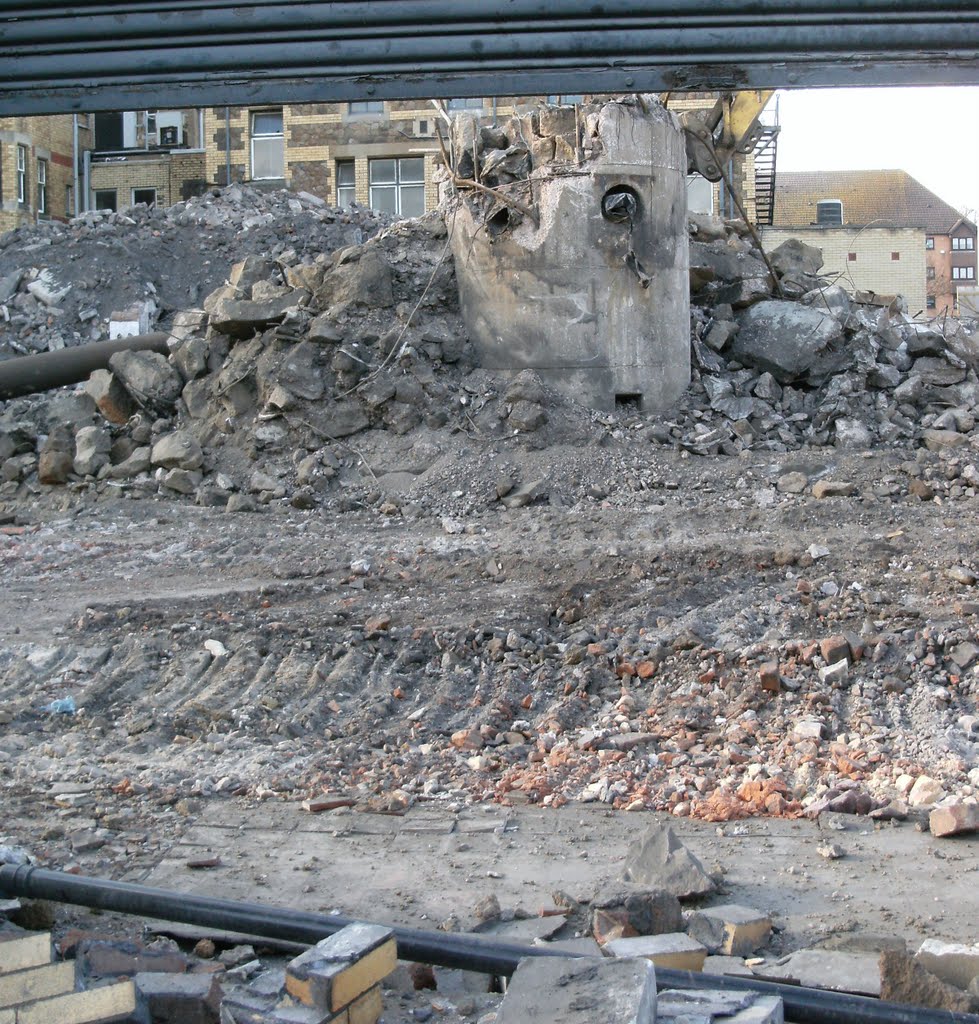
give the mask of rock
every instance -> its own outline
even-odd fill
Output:
[[[840,325],[832,316],[789,301],[772,300],[758,303],[740,315],[740,331],[730,346],[731,357],[742,363],[770,372],[777,381],[784,383],[802,378],[815,385],[845,367],[851,358],[842,344],[843,337]]]
[[[103,417],[111,423],[125,424],[136,409],[129,394],[116,376],[110,370],[94,370],[85,383],[85,390],[92,398]]]
[[[513,405],[507,417],[507,425],[524,432],[531,432],[537,430],[547,422],[547,414],[540,405],[532,402],[521,400]]]
[[[501,496],[499,501],[508,509],[515,509],[523,507],[545,496],[545,480],[535,480],[524,483]]]
[[[607,955],[622,958],[641,958],[649,960],[657,966],[670,969],[694,971],[701,971],[708,951],[701,943],[682,932],[648,936],[630,937],[612,940],[604,948]]]
[[[71,290],[71,284],[65,285],[60,285],[49,270],[45,268],[40,273],[38,277],[27,285],[27,291],[36,298],[39,302],[48,307],[57,307],[67,296]]]
[[[836,448],[864,450],[872,446],[874,439],[874,435],[865,423],[852,418],[842,417],[835,422],[835,444]]]
[[[624,880],[671,893],[681,900],[709,894],[717,887],[696,857],[684,847],[668,824],[654,823],[648,827],[643,835],[631,844],[627,852],[623,873]]]
[[[60,485],[65,483],[73,469],[73,458],[74,440],[66,427],[59,426],[53,429],[40,447],[38,463],[38,479],[40,483],[48,485]]]
[[[808,245],[797,239],[788,239],[768,254],[770,261],[780,277],[796,280],[817,275],[823,264],[822,251],[817,247]]]
[[[925,807],[936,803],[944,797],[945,793],[941,783],[930,777],[922,775],[917,778],[908,795],[908,802],[911,807]]]
[[[324,384],[318,363],[319,353],[317,346],[307,341],[298,344],[289,349],[277,372],[277,385],[285,388],[292,394],[306,400],[318,400],[324,395]]]
[[[228,276],[228,283],[244,296],[251,296],[251,290],[255,284],[268,280],[276,268],[271,260],[263,256],[249,255],[243,260],[236,263],[232,266]]]
[[[150,469],[151,448],[147,446],[142,446],[137,448],[122,462],[111,467],[108,474],[111,479],[127,479],[146,472]]]
[[[208,345],[204,338],[197,336],[190,336],[171,351],[171,357],[174,365],[186,383],[203,375],[207,369]]]
[[[287,311],[295,307],[304,305],[308,299],[308,293],[291,289],[283,294],[261,301],[223,297],[215,303],[210,316],[210,326],[221,333],[238,338],[248,338],[257,332],[282,321]]]
[[[968,444],[968,436],[953,430],[939,429],[925,429],[922,434],[925,447],[932,451],[940,452],[948,449],[957,448]]]
[[[341,254],[341,263],[326,274],[316,297],[322,306],[341,304],[364,305],[374,308],[386,308],[394,305],[393,272],[391,267],[377,252],[361,250],[345,258]]]
[[[153,465],[188,470],[195,470],[200,468],[203,462],[203,452],[197,440],[188,431],[178,430],[159,439],[152,448],[151,461]]]
[[[542,405],[546,402],[546,395],[543,383],[536,371],[528,369],[522,371],[509,383],[504,394],[504,401],[508,403],[516,403],[522,401]]]
[[[615,938],[659,934],[679,931],[682,927],[682,915],[679,901],[672,893],[653,891],[616,891],[602,894],[592,900],[592,932],[598,942],[603,943]]]
[[[836,860],[841,859],[846,856],[846,850],[839,844],[833,843],[818,847],[817,851],[824,859],[831,860]]]
[[[968,989],[974,980],[979,977],[979,944],[968,946],[963,944],[949,943],[934,939],[925,939],[914,956],[915,961],[933,975],[942,981],[963,990]]]
[[[75,454],[73,464],[74,472],[82,476],[97,475],[100,469],[109,464],[110,459],[111,437],[104,428],[97,426],[91,426],[80,429],[75,437]]]
[[[184,381],[163,355],[149,351],[122,351],[114,354],[110,359],[110,368],[130,395],[141,406],[155,412],[169,411],[180,395]]]
[[[349,436],[367,428],[370,422],[367,415],[359,402],[349,399],[343,399],[320,403],[315,406],[307,408],[303,417],[304,422],[318,435],[327,440]]]
[[[929,814],[929,828],[932,834],[939,838],[979,831],[979,804],[972,800],[955,799],[941,802]]]
[[[696,911],[689,919],[687,930],[689,935],[706,946],[709,952],[732,956],[749,956],[768,942],[773,924],[768,916],[745,906],[734,904],[725,904]]]
[[[217,1024],[222,995],[222,989],[217,974],[184,974],[140,972],[134,975],[133,982],[140,997],[141,1004],[145,1005],[152,1021],[164,1024]]]
[[[887,1001],[965,1013],[972,1012],[972,1003],[968,995],[936,977],[919,962],[905,952],[897,950],[885,950],[879,955],[880,998]]]
[[[964,670],[971,666],[979,656],[979,647],[969,642],[964,642],[953,647],[949,653],[949,656],[958,669]]]
[[[654,966],[644,960],[604,960],[588,958],[540,957],[523,959],[511,979],[496,1016],[496,1024],[596,1024],[655,1024],[657,999]]]
[[[851,482],[824,480],[819,480],[812,486],[812,495],[818,499],[833,497],[849,497],[857,493],[857,488],[855,484]]]
[[[796,471],[781,475],[776,482],[777,490],[783,493],[798,494],[802,493],[808,485],[808,476],[804,473]]]

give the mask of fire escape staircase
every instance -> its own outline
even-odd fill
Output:
[[[756,212],[756,223],[760,226],[769,226],[773,224],[775,193],[777,147],[778,134],[780,130],[779,125],[759,125],[753,150]]]

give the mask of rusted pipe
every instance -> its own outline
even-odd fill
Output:
[[[167,354],[168,333],[154,332],[21,357],[0,362],[0,400],[31,394],[83,381],[95,370],[108,368],[110,357],[121,351],[152,351]]]

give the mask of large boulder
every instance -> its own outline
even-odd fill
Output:
[[[344,259],[324,277],[322,286],[316,294],[321,305],[345,304],[362,305],[378,308],[391,307],[394,303],[392,267],[379,255],[371,251],[361,251]]]
[[[824,262],[822,250],[814,246],[810,246],[798,239],[788,239],[768,254],[769,258],[779,277],[797,281],[817,275]]]
[[[102,467],[108,465],[110,461],[111,438],[107,431],[101,426],[87,426],[78,431],[75,437],[75,456],[73,462],[74,471],[80,476],[97,475]]]
[[[698,859],[684,847],[668,824],[654,823],[628,848],[622,879],[674,894],[680,900],[702,896],[710,893],[717,887]]]
[[[842,326],[832,315],[797,303],[779,300],[759,302],[741,314],[739,331],[729,349],[730,357],[742,363],[770,373],[781,383],[804,380],[812,384],[819,384],[851,363],[851,354],[845,349]]]
[[[140,406],[155,411],[168,411],[180,394],[184,383],[180,375],[162,354],[150,351],[127,351],[115,353],[110,359],[109,366],[127,391]]]
[[[197,470],[203,463],[203,452],[197,440],[187,431],[179,430],[162,437],[152,446],[151,459],[153,465],[186,470]]]

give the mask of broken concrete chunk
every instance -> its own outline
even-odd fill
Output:
[[[115,353],[110,359],[109,366],[130,395],[143,407],[159,412],[168,410],[178,398],[184,385],[181,376],[162,354],[150,351],[127,351]]]
[[[949,801],[945,801],[935,807],[929,815],[929,828],[932,834],[940,838],[979,831],[979,804],[973,800],[954,799]]]
[[[592,901],[592,930],[596,939],[603,943],[616,938],[660,934],[680,931],[682,927],[682,915],[679,901],[672,893],[655,891],[621,891],[602,894]]]
[[[687,1024],[716,1021],[720,1024],[784,1024],[783,1002],[781,997],[749,992],[737,992],[725,990],[698,989],[694,990],[666,990],[658,994],[657,1015],[657,1024]]]
[[[627,853],[623,873],[624,880],[670,892],[681,900],[708,894],[717,887],[698,859],[685,848],[668,824],[658,822],[649,826],[643,835],[631,844]]]
[[[325,1011],[336,1012],[377,984],[397,967],[396,946],[392,930],[376,925],[357,923],[347,926],[291,961],[286,969],[286,992],[304,1005]]]
[[[130,395],[115,375],[108,370],[101,369],[93,371],[85,385],[85,391],[90,395],[103,417],[111,423],[120,424],[126,423],[135,410],[135,406]]]
[[[385,308],[394,304],[393,273],[391,266],[375,251],[365,251],[355,260],[341,263],[325,275],[321,286],[315,296],[322,306],[342,304],[367,305],[377,308]]]
[[[215,304],[210,317],[210,326],[216,330],[232,337],[245,338],[273,324],[280,323],[289,309],[305,304],[309,293],[296,290],[289,290],[278,296],[264,301],[245,299],[223,298]]]
[[[110,460],[111,437],[104,428],[97,426],[91,426],[80,429],[75,437],[75,453],[73,465],[75,473],[82,476],[91,475],[97,475],[100,469],[108,464]]]
[[[701,971],[708,951],[705,946],[685,933],[680,932],[651,936],[643,936],[615,939],[606,944],[604,948],[608,955],[623,958],[645,958],[660,967],[679,970]]]
[[[810,246],[798,239],[788,239],[768,254],[770,261],[780,277],[797,280],[807,276],[815,276],[824,263],[822,250],[814,246]]]
[[[709,952],[732,956],[749,956],[768,942],[773,924],[768,916],[750,908],[735,903],[702,909],[691,916],[688,926],[689,935],[705,945]]]
[[[803,378],[814,385],[844,368],[852,358],[843,344],[843,332],[838,321],[831,315],[787,301],[773,300],[758,303],[740,315],[740,329],[730,346],[730,356],[746,365],[769,371],[781,384]]]
[[[979,944],[969,946],[963,944],[949,943],[934,939],[925,939],[915,954],[915,961],[939,979],[960,989],[968,989],[973,980],[979,977]]]
[[[233,265],[229,273],[228,282],[242,294],[250,296],[252,287],[257,283],[266,281],[272,274],[275,268],[273,263],[264,257],[253,255],[249,255],[246,259]]]
[[[900,950],[885,950],[879,955],[880,998],[887,1001],[966,1013],[972,1012],[972,1001],[966,993],[936,977],[917,959]]]
[[[597,960],[590,958],[539,957],[522,959],[508,985],[506,994],[497,1013],[496,1024],[596,1024],[655,1024],[657,1003],[654,965],[646,960]]]
[[[945,792],[940,782],[928,776],[922,775],[916,779],[908,795],[908,802],[911,807],[925,807],[936,803],[945,796]]]
[[[809,949],[795,951],[777,964],[754,967],[756,975],[764,980],[783,981],[808,987],[827,989],[861,995],[880,996],[881,978],[877,953],[862,953]]]
[[[189,432],[180,430],[160,438],[152,448],[151,458],[152,464],[169,468],[178,468],[188,470],[197,470],[203,463],[203,452],[197,440]]]

